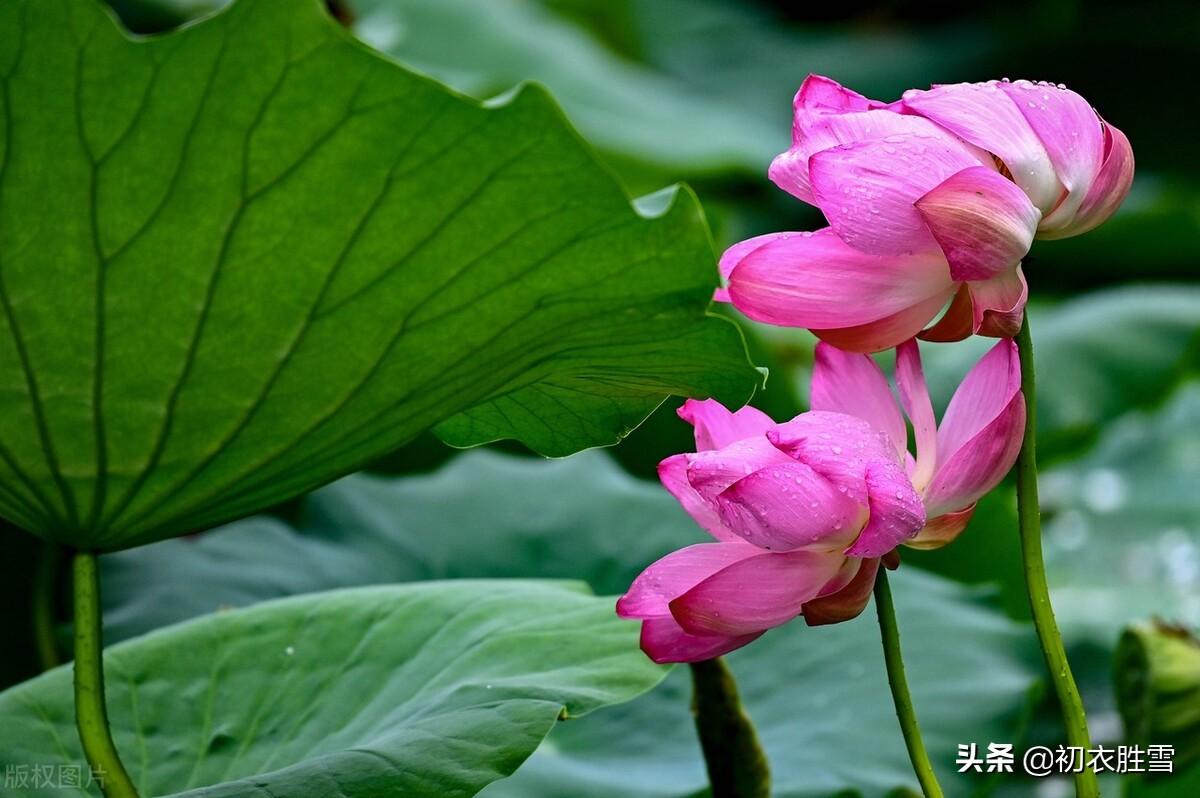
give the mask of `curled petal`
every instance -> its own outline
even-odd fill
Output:
[[[658,473],[661,483],[679,502],[685,511],[704,529],[720,541],[739,541],[740,537],[727,528],[719,516],[716,505],[702,497],[692,486],[688,479],[689,454],[678,454],[665,459],[658,465]]]
[[[1042,213],[1047,213],[1055,207],[1063,190],[1047,151],[1024,116],[1010,97],[994,83],[963,83],[938,86],[926,91],[910,90],[903,95],[904,107],[931,120],[965,140],[995,155],[1005,164],[1014,181]]]
[[[864,561],[856,558],[846,558],[838,572],[819,591],[818,598],[835,594],[849,585],[857,575]]]
[[[677,411],[678,416],[693,425],[697,451],[718,449],[740,440],[762,435],[775,424],[773,420],[763,412],[748,405],[732,412],[715,400],[701,400],[688,399]]]
[[[726,567],[745,559],[761,555],[762,550],[738,540],[734,543],[711,543],[697,544],[675,551],[656,561],[637,576],[629,589],[618,601],[616,607],[619,616],[629,618],[647,618],[664,617],[670,615],[669,602],[683,594],[702,581]]]
[[[794,110],[797,114],[808,111],[843,112],[866,110],[873,107],[878,107],[882,104],[845,87],[836,81],[825,76],[810,74],[804,81],[794,97],[793,104]]]
[[[914,339],[900,345],[896,351],[896,379],[902,405],[912,423],[916,442],[917,456],[914,469],[910,476],[911,482],[917,490],[922,489],[932,477],[937,457],[937,426],[921,362],[918,344]]]
[[[1015,342],[1001,339],[970,370],[954,393],[945,411],[937,436],[937,443],[943,458],[949,457],[975,436],[996,418],[1020,391],[1021,381],[1019,354]]]
[[[733,483],[756,470],[775,464],[787,464],[792,461],[772,445],[766,437],[760,436],[737,441],[721,449],[703,451],[686,455],[688,462],[687,478],[691,485],[703,499],[715,505],[716,497]]]
[[[956,512],[945,513],[928,520],[925,527],[913,538],[904,544],[912,548],[925,550],[939,548],[953,542],[965,528],[970,520],[977,505],[973,503],[963,509]]]
[[[1131,146],[1126,136],[1118,129],[1105,123],[1104,131],[1105,141],[1105,158],[1103,166],[1075,214],[1073,222],[1059,230],[1043,232],[1040,237],[1049,239],[1064,238],[1081,234],[1095,228],[1112,216],[1124,200],[1130,190],[1134,176],[1134,159]]]
[[[714,634],[739,635],[752,634],[784,623],[800,614],[803,603],[816,597],[822,589],[840,570],[844,557],[838,553],[793,551],[780,553],[764,553],[735,563],[706,578],[670,603],[671,613],[685,631],[692,634]]]
[[[1047,213],[1041,224],[1041,231],[1062,229],[1072,222],[1079,207],[1100,171],[1104,158],[1104,134],[1101,121],[1089,103],[1076,92],[1047,83],[1035,83],[1025,80],[997,84],[1009,96],[1046,149],[1056,174],[1067,193],[1053,210]]]
[[[735,266],[751,253],[768,243],[777,239],[785,239],[804,234],[797,232],[778,232],[765,234],[741,241],[730,246],[722,255],[718,263],[718,270],[724,281],[728,280]],[[719,302],[731,302],[727,287],[715,289],[713,300]]]
[[[955,173],[916,201],[915,205],[948,260],[952,278],[957,281],[986,280],[1014,267],[1028,253],[1041,216],[1040,212],[1016,185],[995,171],[981,166],[974,166]]]
[[[853,501],[806,465],[792,460],[787,463],[762,468],[737,481],[716,498],[722,519],[728,527],[748,542],[764,549],[782,551],[803,548],[826,551],[841,550],[854,540],[866,519],[865,508]]]
[[[867,324],[837,329],[812,329],[813,334],[837,348],[851,352],[864,353],[878,352],[895,346],[919,334],[924,337],[922,330],[955,293],[955,284],[950,281],[942,292],[892,315]],[[953,341],[970,336],[970,321],[968,316],[967,331]],[[970,309],[968,300],[968,314]]]
[[[767,432],[766,438],[784,454],[806,464],[861,506],[868,506],[867,465],[875,460],[897,462],[896,452],[890,440],[865,420],[841,413],[825,411],[809,411]]]
[[[968,167],[981,165],[979,159],[958,140],[943,133],[898,134],[877,140],[856,142],[815,153],[809,160],[810,177],[816,203],[838,235],[850,246],[865,253],[887,256],[908,255],[936,250],[937,243],[914,205],[916,201],[948,177]]]
[[[871,597],[880,563],[879,559],[873,558],[862,561],[851,559],[847,562],[860,563],[852,580],[838,591],[815,599],[803,605],[802,614],[808,626],[826,625],[850,620],[860,615]]]
[[[752,319],[772,324],[824,330],[852,327],[876,322],[948,294],[953,285],[946,262],[939,252],[887,258],[863,253],[845,244],[830,227],[812,233],[782,237],[758,247],[733,267],[728,283],[732,304]],[[936,313],[936,309],[919,323],[923,324]]]
[[[1028,287],[1020,267],[1000,274],[990,280],[968,283],[972,301],[973,331],[981,335],[1006,338],[1014,337],[1020,328],[1028,294]]]
[[[866,525],[852,545],[844,551],[847,556],[866,558],[882,556],[913,537],[924,526],[926,518],[924,503],[900,465],[892,461],[877,460],[867,464],[866,480],[870,516]]]
[[[667,617],[643,620],[640,645],[642,649],[655,663],[698,662],[721,656],[745,645],[760,636],[762,632],[734,636],[722,635],[695,635],[685,632],[673,618]]]
[[[934,516],[949,512],[956,512],[975,502],[998,484],[1008,472],[1016,460],[1022,442],[1026,409],[1023,395],[1018,393],[999,416],[953,455],[942,461],[926,493],[927,511]]]
[[[1020,391],[1020,368],[1016,344],[1010,340],[1002,340],[972,369],[951,399],[938,432],[939,461],[933,479],[925,493],[927,511],[930,517],[961,510],[981,497],[1001,480],[1014,463],[1022,441],[1025,418],[1024,398]]]
[[[808,163],[811,153],[807,147],[798,144],[775,157],[768,168],[768,177],[777,187],[808,204],[815,204],[810,182]]]
[[[964,283],[958,286],[946,310],[934,325],[918,334],[919,339],[937,342],[950,342],[962,340],[971,336],[974,330],[974,313],[969,284]]]
[[[816,346],[810,393],[810,406],[813,410],[836,411],[861,418],[888,436],[900,456],[906,452],[907,438],[905,423],[883,372],[870,356],[845,352],[823,341]]]

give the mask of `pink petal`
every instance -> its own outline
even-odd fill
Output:
[[[945,295],[952,284],[948,268],[940,252],[888,258],[865,254],[845,244],[829,227],[813,233],[781,237],[753,251],[736,265],[729,278],[729,291],[733,304],[750,318],[771,324],[819,329],[838,329],[876,322]],[[936,314],[935,309],[921,324]]]
[[[762,550],[738,540],[734,543],[712,543],[696,544],[671,553],[653,563],[637,576],[629,589],[618,601],[616,606],[617,614],[627,618],[647,618],[662,617],[670,615],[669,602],[720,570],[744,559],[762,555]]]
[[[932,517],[961,510],[981,497],[1001,480],[1015,461],[1022,440],[1025,415],[1024,397],[1020,392],[1020,365],[1015,343],[1010,340],[1002,340],[972,368],[951,399],[938,432],[939,462],[933,479],[925,493],[928,516]]]
[[[912,548],[924,550],[940,548],[954,541],[966,527],[972,516],[977,505],[973,503],[960,511],[943,514],[928,520],[925,527],[912,539],[905,544]]]
[[[832,112],[827,109],[797,108],[793,128],[793,146],[773,160],[767,175],[777,186],[807,203],[815,204],[809,171],[809,161],[814,154],[832,148],[857,142],[877,140],[895,135],[916,133],[934,137],[942,135],[937,126],[922,117],[900,114],[890,110],[856,110],[845,112]]]
[[[862,353],[878,352],[895,346],[921,333],[921,331],[955,293],[955,283],[947,283],[943,292],[897,313],[871,323],[838,329],[811,329],[815,335],[839,349]],[[969,303],[967,330],[960,338],[965,338],[970,334]]]
[[[816,597],[824,585],[837,574],[844,560],[839,553],[793,551],[780,553],[766,553],[737,562],[708,577],[670,603],[671,613],[685,631],[692,634],[714,634],[739,635],[750,634],[785,623],[798,615],[804,602]]]
[[[794,232],[777,232],[757,236],[738,242],[726,249],[719,260],[718,267],[721,277],[727,280],[735,267],[747,256],[764,245],[780,238],[789,238],[802,235],[804,233]]]
[[[687,479],[702,498],[714,504],[717,496],[735,482],[756,470],[775,464],[786,464],[792,462],[787,456],[776,449],[765,436],[760,436],[737,441],[719,450],[708,450],[686,455],[688,462]]]
[[[958,512],[977,501],[999,483],[1015,463],[1022,443],[1026,409],[1023,395],[1018,393],[995,420],[951,456],[942,460],[926,493],[927,512],[934,517],[943,513]]]
[[[823,341],[816,346],[810,393],[810,407],[814,410],[825,410],[845,413],[862,419],[887,435],[901,457],[906,452],[907,434],[905,423],[883,372],[873,359],[866,355],[847,353]]]
[[[825,76],[810,74],[804,81],[794,97],[793,106],[795,112],[817,110],[838,112],[859,111],[880,106],[878,101],[871,100],[858,93],[846,88],[836,81]]]
[[[970,370],[956,390],[947,407],[938,431],[937,443],[943,458],[950,456],[993,421],[1020,391],[1021,380],[1019,355],[1015,341],[1001,340],[994,345]]]
[[[838,235],[851,247],[865,253],[887,256],[909,255],[936,250],[937,244],[913,203],[951,175],[981,162],[960,142],[946,134],[914,133],[890,136],[881,140],[861,141],[817,152],[808,160],[815,201]]]
[[[846,558],[839,570],[821,589],[818,594],[818,598],[832,595],[842,590],[852,583],[858,574],[864,561],[856,558]]]
[[[688,480],[689,454],[679,454],[665,459],[658,465],[658,473],[661,483],[679,502],[685,511],[704,529],[720,541],[739,541],[740,537],[727,528],[721,520],[716,505],[700,496]]]
[[[647,619],[642,623],[641,648],[655,663],[698,662],[721,656],[745,645],[761,636],[762,632],[736,636],[718,635],[693,635],[685,632],[672,617]]]
[[[969,284],[964,283],[959,286],[946,310],[934,325],[919,333],[918,337],[923,340],[938,342],[950,342],[962,340],[971,336],[974,331],[974,314]]]
[[[1015,336],[1020,328],[1028,294],[1028,287],[1019,265],[1016,269],[1002,273],[988,280],[968,283],[972,301],[973,329],[976,333],[987,336],[1010,338]]]
[[[802,143],[776,156],[771,162],[768,168],[768,177],[777,187],[807,204],[816,205],[812,191],[808,163],[811,153]]]
[[[702,400],[688,399],[677,411],[679,417],[693,425],[697,451],[722,448],[739,440],[762,435],[768,429],[774,426],[774,421],[760,410],[746,405],[733,413],[714,399]]]
[[[868,463],[879,460],[896,462],[896,452],[890,440],[865,420],[840,413],[825,411],[809,411],[767,432],[766,438],[783,453],[809,466],[860,505],[868,506],[866,475]]]
[[[734,244],[724,251],[718,263],[718,269],[723,281],[727,282],[730,275],[738,263],[748,255],[765,244],[778,238],[785,238],[801,234],[788,232],[765,234],[747,239]],[[731,302],[727,286],[720,286],[714,292],[713,301],[727,303]]]
[[[1112,216],[1127,196],[1133,181],[1135,165],[1133,153],[1128,139],[1119,129],[1105,123],[1104,131],[1105,141],[1105,160],[1099,173],[1075,214],[1073,222],[1060,230],[1042,232],[1039,237],[1050,239],[1079,235],[1096,227]]]
[[[850,620],[860,615],[871,597],[880,563],[878,558],[863,560],[849,560],[849,562],[861,563],[852,580],[839,591],[815,599],[804,604],[802,610],[805,621],[809,626],[826,625]]]
[[[900,345],[896,351],[896,379],[903,407],[912,423],[916,442],[917,457],[914,470],[909,477],[916,490],[922,489],[932,477],[937,457],[937,426],[922,367],[918,344],[914,339]]]
[[[824,551],[840,551],[856,538],[866,519],[866,510],[806,465],[790,459],[786,464],[764,467],[737,481],[717,497],[721,517],[729,528],[753,545],[769,550],[784,551],[800,548]]]
[[[994,83],[962,83],[935,87],[927,91],[910,90],[902,96],[905,107],[933,121],[965,140],[993,154],[1004,162],[1016,183],[1043,213],[1048,213],[1057,203],[1063,190],[1047,151],[1022,113],[1010,97]]]
[[[948,260],[952,278],[957,281],[985,280],[1013,267],[1027,254],[1032,243],[1041,215],[1021,189],[995,171],[981,166],[974,166],[955,173],[916,201],[915,205]]]
[[[1041,231],[1063,229],[1072,222],[1081,204],[1101,169],[1104,159],[1104,132],[1099,118],[1089,103],[1075,92],[1047,83],[1035,84],[1026,80],[998,84],[999,88],[1011,98],[1047,151],[1057,177],[1068,193],[1042,221]]]
[[[874,460],[867,465],[866,478],[870,516],[866,525],[854,543],[844,551],[847,556],[866,558],[882,556],[913,537],[924,526],[926,518],[924,504],[901,466],[889,460]]]

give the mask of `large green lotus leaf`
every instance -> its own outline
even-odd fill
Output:
[[[288,593],[364,583],[432,578],[529,575],[584,578],[599,592],[622,592],[640,569],[665,552],[704,539],[704,535],[661,487],[629,478],[602,452],[585,452],[562,461],[544,462],[480,451],[463,454],[433,475],[392,479],[355,474],[308,497],[296,529],[274,518],[252,518],[192,539],[172,540],[103,558],[109,634],[122,637],[225,605],[242,605]],[[898,785],[916,786],[890,702],[877,629],[870,609],[854,622],[811,630],[798,621],[775,631],[730,658],[773,760],[778,796],[827,795],[850,787],[875,797]],[[906,567],[893,576],[912,688],[933,756],[953,795],[965,794],[974,782],[952,774],[957,742],[1018,739],[1021,712],[1040,667],[1030,632],[979,601],[979,592]],[[688,711],[687,670],[679,669],[660,690],[621,709],[601,712],[557,731],[515,778],[488,789],[511,797],[687,796],[702,790],[706,782]]]
[[[484,109],[370,52],[325,15],[317,0],[243,0],[215,16],[162,37],[130,40],[94,0],[16,0],[0,5],[0,374],[0,513],[44,537],[91,549],[128,547],[242,516],[348,472],[435,425],[457,446],[510,436],[549,456],[617,441],[670,394],[713,395],[734,406],[746,401],[756,380],[735,326],[705,313],[717,275],[699,205],[687,191],[653,220],[640,215],[539,88],[525,90],[500,109]]]
[[[111,647],[105,652],[108,704],[115,738],[142,796],[178,794],[194,798],[238,798],[255,794],[297,798],[364,798],[391,795],[437,798],[474,795],[483,786],[514,771],[561,717],[575,717],[610,703],[625,701],[657,684],[666,670],[647,662],[636,646],[636,629],[614,617],[611,598],[595,598],[582,584],[511,580],[466,581],[368,587],[296,597],[208,616]],[[0,694],[0,763],[15,765],[76,765],[84,761],[74,729],[70,667],[62,667]],[[58,787],[21,792],[28,797],[63,798],[87,793]]]

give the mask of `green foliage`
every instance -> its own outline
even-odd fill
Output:
[[[1185,384],[1159,411],[1128,414],[1106,429],[1092,452],[1080,459],[1043,474],[1043,509],[1047,516],[1047,571],[1055,592],[1055,607],[1066,634],[1076,639],[1089,639],[1111,649],[1124,625],[1154,616],[1195,626],[1200,624],[1200,529],[1195,522],[1200,516],[1200,441],[1193,432],[1200,426],[1200,383]],[[1112,591],[1114,581],[1120,585],[1120,593]]]
[[[511,773],[536,747],[560,717],[574,717],[639,694],[655,685],[666,671],[643,658],[636,647],[636,630],[613,615],[611,600],[592,597],[581,584],[506,580],[369,587],[298,597],[208,616],[110,648],[105,654],[110,714],[116,740],[141,795],[185,795],[189,798],[232,798],[257,793],[302,798],[364,798],[383,795],[471,796],[488,783]],[[5,762],[76,765],[84,761],[73,728],[70,667],[63,667],[0,694],[0,748]],[[59,798],[91,794],[55,786],[22,793],[30,798]]]
[[[486,110],[375,55],[326,17],[316,0],[244,0],[212,18],[163,37],[129,40],[92,0],[20,1],[0,5],[0,74],[4,74],[0,173],[0,513],[41,536],[77,546],[110,550],[152,541],[256,511],[355,469],[433,426],[455,446],[513,437],[549,456],[617,441],[671,394],[716,396],[731,406],[745,402],[757,380],[734,326],[704,313],[716,278],[701,210],[686,191],[655,220],[641,217],[540,89],[527,89],[502,108]]]
[[[622,59],[582,30],[535,3],[506,0],[357,0],[355,32],[367,43],[398,58],[402,62],[479,99],[495,96],[522,82],[532,80],[547,86],[572,120],[595,145],[612,154],[661,169],[697,173],[736,169],[759,174],[773,155],[786,146],[786,127],[776,127],[760,117],[741,113],[735,104],[722,102],[663,73]]]
[[[1127,286],[1096,291],[1055,304],[1036,304],[1031,312],[1038,383],[1039,452],[1045,459],[1068,453],[1093,440],[1100,427],[1131,408],[1159,405],[1181,379],[1200,364],[1200,286],[1181,285]],[[977,337],[963,342],[923,347],[930,388],[936,402],[945,403],[967,369],[995,342]]]
[[[598,451],[551,463],[474,451],[460,456],[433,475],[390,480],[356,474],[315,493],[305,502],[298,529],[271,518],[248,519],[196,539],[173,540],[105,557],[109,629],[122,637],[225,605],[242,605],[289,593],[379,582],[453,577],[538,575],[585,578],[598,592],[622,592],[641,569],[666,552],[705,538],[665,490],[627,477]],[[794,621],[730,657],[746,706],[770,755],[778,796],[826,796],[846,788],[876,797],[899,785],[915,785],[888,694],[878,633],[869,608],[860,620],[816,629]],[[958,741],[1018,739],[1022,708],[1039,668],[1030,631],[986,607],[979,592],[903,567],[893,580],[910,680],[932,757],[958,795],[980,783],[949,772]],[[704,788],[705,778],[688,710],[689,676],[681,667],[652,695],[560,728],[516,777],[489,788],[488,795],[534,798],[557,796],[688,796]]]

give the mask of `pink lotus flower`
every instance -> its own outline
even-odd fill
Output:
[[[868,99],[824,77],[810,75],[796,95],[792,147],[773,161],[768,175],[779,187],[822,210],[830,226],[814,233],[773,233],[731,246],[720,261],[729,288],[716,294],[752,318],[776,325],[807,327],[839,348],[866,353],[892,347],[919,334],[928,340],[959,340],[973,333],[1010,338],[1018,329],[1028,290],[1019,264],[1035,238],[1063,238],[1088,231],[1112,215],[1128,193],[1134,172],[1132,148],[1122,132],[1102,120],[1081,96],[1058,85],[1025,81],[948,85],[906,92],[901,100],[890,104]],[[936,326],[925,328],[949,302],[949,308]]]
[[[1002,341],[973,368],[952,398],[940,426],[936,425],[915,340],[897,349],[898,405],[881,370],[870,357],[818,344],[811,393],[812,410],[780,425],[750,406],[732,413],[714,401],[687,401],[679,414],[695,427],[697,453],[670,456],[659,465],[660,480],[684,508],[717,542],[692,545],[663,557],[640,574],[616,606],[620,616],[642,620],[642,648],[655,662],[696,661],[718,656],[747,644],[768,629],[802,615],[810,626],[856,618],[869,599],[881,559],[888,562],[898,544],[929,548],[947,544],[966,527],[978,499],[995,486],[1011,468],[1021,444],[1025,412],[1014,342]],[[906,426],[901,404],[914,424],[917,456],[908,455]]]
[[[868,355],[845,352],[823,342],[817,345],[810,400],[813,409],[845,413],[863,419],[884,433],[898,455],[906,459],[909,479],[921,495],[928,521],[924,527],[904,544],[916,548],[936,548],[948,544],[966,527],[978,500],[998,484],[1013,466],[1022,444],[1026,410],[1022,392],[1018,351],[1013,340],[1001,340],[974,366],[957,389],[945,411],[941,424],[937,424],[924,378],[917,341],[909,340],[896,349],[896,381],[900,398],[898,406],[883,372]],[[917,456],[907,455],[907,430],[901,406],[914,430]]]
[[[926,522],[921,500],[907,476],[903,460],[888,437],[866,420],[840,412],[814,411],[780,425],[749,406],[732,414],[716,401],[688,401],[679,412],[695,429],[697,452],[669,457],[658,466],[662,483],[718,542],[693,545],[663,557],[640,574],[616,608],[622,617],[643,619],[642,647],[656,662],[709,660],[752,641],[766,630],[803,614],[810,623],[830,623],[857,616],[868,599],[880,558],[921,530]]]

